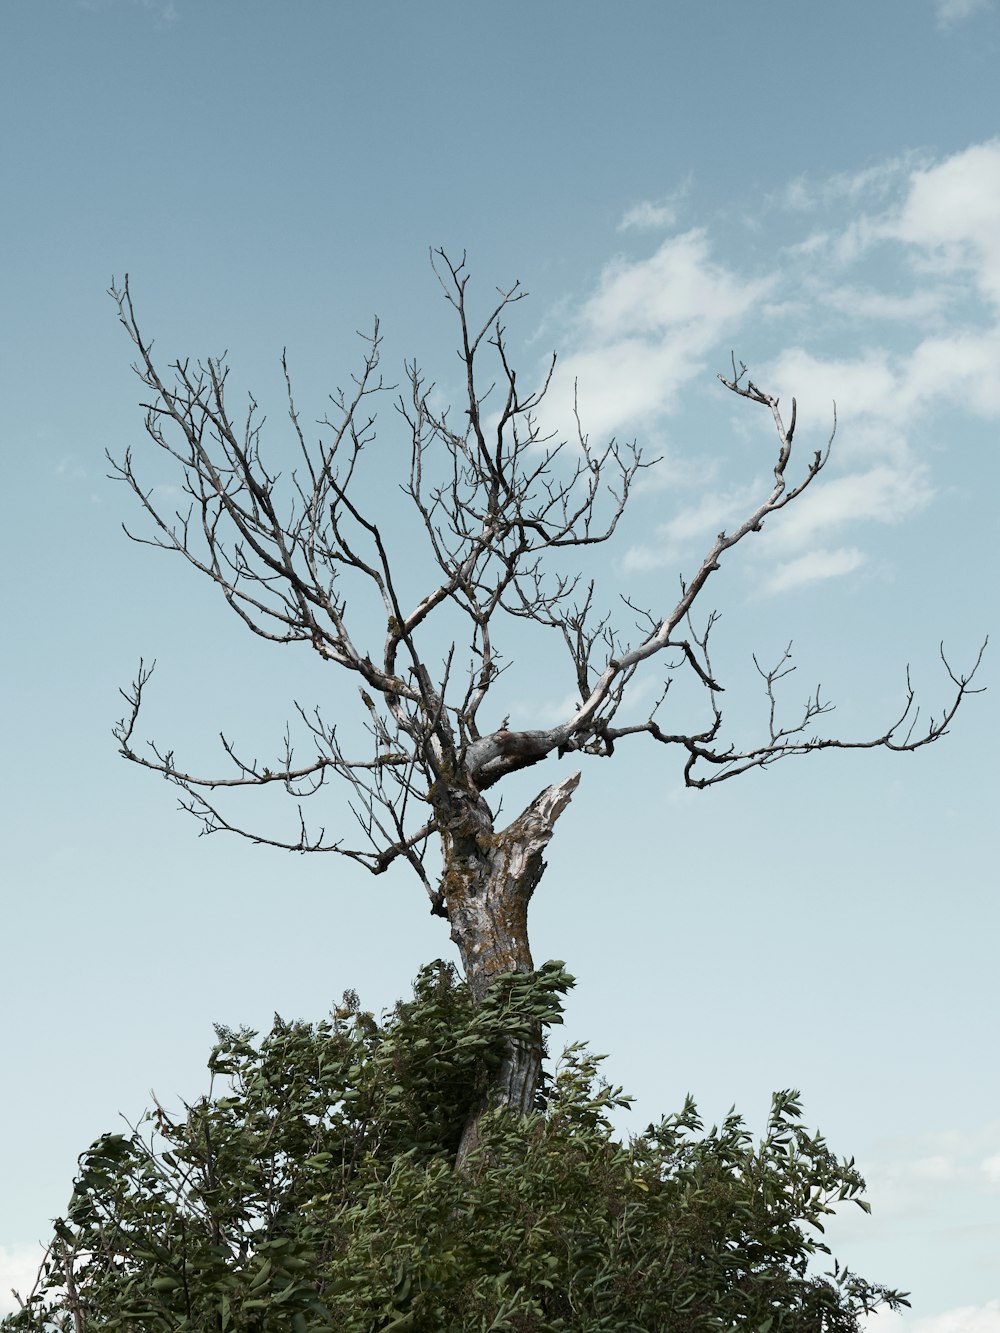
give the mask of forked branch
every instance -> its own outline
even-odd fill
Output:
[[[728,554],[815,483],[829,456],[836,428],[794,476],[795,399],[786,426],[777,398],[756,386],[742,363],[718,378],[729,392],[769,409],[776,431],[776,457],[758,500],[732,530],[718,533],[677,599],[647,610],[622,598],[637,618],[633,639],[622,633],[599,603],[595,584],[563,568],[565,552],[607,543],[616,532],[645,462],[635,444],[591,445],[574,404],[573,431],[564,439],[543,428],[541,416],[556,360],[527,389],[514,368],[503,319],[527,295],[518,284],[498,291],[483,320],[471,319],[468,268],[439,250],[432,257],[438,281],[456,316],[462,376],[459,409],[447,409],[415,363],[406,367],[405,390],[393,400],[410,458],[401,485],[410,505],[411,528],[377,520],[367,468],[384,482],[378,408],[392,390],[379,375],[380,331],[376,320],[349,390],[337,390],[314,443],[301,421],[286,357],[281,362],[295,465],[287,475],[264,458],[263,417],[251,395],[238,422],[230,412],[225,359],[177,360],[162,375],[136,318],[128,282],[111,292],[137,353],[136,372],[152,396],[145,402],[147,436],[179,469],[186,504],[171,513],[157,490],[140,482],[130,453],[113,466],[151,521],[150,533],[132,539],[174,551],[212,582],[252,632],[270,641],[307,644],[329,663],[355,676],[370,753],[344,752],[336,727],[296,705],[310,755],[296,762],[290,732],[279,757],[268,766],[245,758],[223,737],[228,774],[203,776],[177,764],[172,751],[133,741],[149,670],[142,663],[116,734],[122,755],[178,785],[204,832],[227,831],[290,851],[337,851],[379,874],[400,859],[411,865],[438,909],[441,901],[424,868],[427,846],[473,810],[492,824],[482,794],[520,769],[572,753],[609,757],[623,740],[640,734],[683,750],[685,783],[702,788],[785,758],[828,748],[915,750],[943,736],[972,686],[983,650],[968,673],[958,673],[940,653],[953,688],[942,713],[922,727],[909,677],[901,714],[881,735],[845,741],[815,731],[830,708],[817,689],[791,721],[783,721],[778,687],[791,670],[790,647],[771,670],[757,666],[767,701],[767,727],[750,747],[723,738],[722,685],[708,649],[715,613],[695,624],[696,603]],[[540,729],[484,720],[496,682],[513,664],[500,650],[502,624],[511,618],[554,633],[571,660],[568,682],[578,699],[557,724]],[[231,820],[218,804],[226,789],[280,785],[298,802],[298,830],[289,838],[272,837]],[[364,837],[360,848],[308,830],[301,803],[318,795],[332,776],[347,784],[348,802]],[[621,725],[617,719],[638,673],[656,656],[665,676],[657,704],[643,722]],[[705,716],[695,729],[666,723],[671,681],[683,672],[704,692]],[[422,578],[423,593],[409,601],[402,590]]]

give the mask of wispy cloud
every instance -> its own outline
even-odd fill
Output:
[[[1000,305],[1000,138],[964,150],[936,165],[913,173],[907,197],[896,218],[886,224],[883,235],[898,239],[922,253],[925,265],[947,274],[962,272],[970,275],[990,301]]]
[[[634,544],[626,553],[622,562],[623,572],[641,572],[673,565],[695,544],[700,544],[720,531],[730,528],[741,519],[759,498],[759,487],[747,486],[723,491],[712,491],[703,495],[693,504],[682,509],[669,521],[658,526],[655,539],[652,543]]]
[[[853,572],[865,562],[865,553],[855,546],[830,548],[819,544],[838,531],[860,523],[896,524],[930,504],[935,494],[926,466],[908,457],[897,463],[887,463],[817,482],[800,499],[769,521],[766,543],[755,549],[756,561],[770,564],[776,556],[788,558],[764,577],[757,591],[772,596],[802,585]],[[731,530],[761,500],[760,485],[710,492],[657,528],[655,540],[631,545],[621,561],[623,573],[640,573],[677,565],[686,554],[709,544],[718,531]]]
[[[958,1229],[966,1240],[982,1250],[987,1274],[993,1276],[992,1257],[1000,1231],[996,1221],[995,1192],[1000,1180],[1000,1121],[992,1121],[885,1141],[863,1168],[878,1223],[890,1231],[923,1229],[924,1239],[933,1244],[934,1236],[954,1236]],[[864,1322],[865,1333],[1000,1333],[1000,1300],[992,1299],[983,1304],[967,1305],[932,1315],[922,1315],[918,1307],[899,1316],[886,1312],[870,1317]]]
[[[132,8],[141,10],[149,14],[154,20],[157,27],[169,27],[178,21],[179,15],[174,0],[77,0],[78,8],[95,13],[104,12],[124,4]]]
[[[12,1289],[17,1291],[22,1297],[26,1297],[32,1289],[43,1258],[43,1251],[40,1245],[27,1243],[11,1247],[0,1246],[0,1317],[15,1312],[18,1307],[12,1294]]]
[[[619,231],[636,228],[641,229],[657,229],[673,225],[677,217],[677,209],[673,203],[664,201],[658,202],[644,201],[628,209],[618,226]]]
[[[513,725],[520,727],[553,727],[571,717],[580,704],[579,691],[572,691],[557,699],[553,695],[547,698],[521,699],[515,700],[511,709],[511,716],[514,720]]]
[[[940,26],[946,27],[971,17],[992,7],[993,0],[936,0],[936,9],[938,21]]]
[[[752,546],[759,591],[771,595],[854,572],[869,560],[867,529],[905,521],[928,507],[941,487],[933,468],[935,453],[951,445],[957,412],[1000,421],[1000,144],[997,138],[935,161],[925,152],[902,153],[854,172],[792,181],[767,204],[801,227],[749,274],[729,264],[713,231],[702,226],[665,238],[640,258],[619,256],[607,263],[592,291],[561,311],[563,353],[542,424],[562,429],[572,412],[576,384],[583,428],[596,439],[638,435],[654,454],[666,439],[668,462],[645,486],[667,499],[680,490],[680,505],[649,533],[639,533],[622,561],[623,573],[644,574],[689,563],[721,529],[730,530],[762,496],[758,469],[755,488],[746,486],[747,456],[706,450],[706,418],[687,428],[683,390],[721,364],[747,324],[785,333],[768,364],[752,366],[755,380],[786,403],[798,398],[800,450],[822,449],[837,404],[839,432],[829,467],[803,497],[766,525],[764,539]],[[620,228],[633,230],[674,224],[677,194],[638,203],[625,214]],[[682,433],[699,441],[686,469],[677,439]],[[745,429],[742,416],[724,423],[733,440]],[[694,504],[683,500],[692,480],[703,492]],[[947,421],[948,437],[932,434]]]
[[[926,1203],[929,1198],[928,1186],[947,1191],[958,1185],[981,1192],[1000,1183],[1000,1122],[992,1121],[976,1126],[935,1132],[883,1144],[879,1159],[866,1173],[874,1193],[878,1192],[883,1198],[881,1206],[894,1213],[909,1212],[913,1207],[914,1190],[918,1190]]]
[[[884,464],[868,469],[819,481],[792,505],[771,520],[770,549],[799,550],[817,540],[824,540],[832,532],[858,522],[893,524],[922,510],[933,498],[934,492],[926,465],[911,461],[900,465]]]
[[[865,563],[867,556],[855,547],[830,550],[818,549],[779,565],[764,581],[760,588],[761,595],[771,596],[852,572]]]
[[[868,1316],[863,1325],[866,1333],[1000,1333],[1000,1300],[992,1300],[982,1305],[971,1305],[954,1308],[936,1315],[919,1317],[912,1314],[904,1314],[902,1321],[897,1313],[885,1312]]]
[[[789,258],[819,257],[843,270],[881,246],[887,256],[907,259],[915,272],[928,280],[916,295],[924,302],[952,294],[933,285],[943,278],[971,278],[978,289],[994,306],[1000,303],[1000,138],[973,145],[937,163],[923,154],[905,154],[852,175],[818,180],[800,178],[772,197],[771,207],[824,211],[824,228],[786,245]],[[843,277],[831,269],[808,274],[821,291],[825,281],[828,292],[843,287]],[[849,204],[847,219],[838,226],[829,226],[829,215]],[[857,309],[858,318],[869,317],[872,307]]]
[[[836,203],[863,204],[870,207],[872,202],[888,195],[924,156],[913,152],[907,152],[883,159],[857,171],[833,173],[823,177],[801,175],[791,180],[780,190],[770,196],[768,202],[773,207],[803,212],[827,209]]]
[[[835,401],[841,427],[838,452],[850,447],[853,429],[870,422],[887,431],[883,453],[898,454],[898,442],[890,431],[905,431],[933,407],[957,405],[985,418],[1000,417],[1000,323],[992,327],[960,328],[928,336],[904,352],[876,346],[854,359],[817,356],[798,345],[787,348],[763,371],[775,391],[787,399],[794,394],[812,421],[826,413],[832,422],[832,406]],[[872,442],[865,440],[866,452]]]
[[[580,307],[570,332],[570,346],[558,369],[547,411],[564,421],[572,405],[574,384],[578,382],[580,408],[585,428],[599,438],[651,423],[674,410],[680,390],[704,369],[706,357],[724,334],[728,336],[774,285],[774,277],[744,279],[714,259],[706,230],[696,229],[666,240],[649,258],[633,260],[618,257],[605,267],[596,290]]]
[[[863,356],[850,359],[821,357],[798,345],[792,345],[777,355],[762,372],[773,392],[788,400],[794,395],[810,420],[833,420],[833,407],[835,402],[841,422],[875,413],[882,415],[896,401],[897,379],[890,365],[889,352],[876,347]]]
[[[938,1153],[912,1159],[908,1165],[911,1178],[918,1181],[937,1181],[946,1182],[954,1180],[959,1172],[954,1158],[946,1154]]]
[[[669,194],[658,199],[641,201],[626,211],[618,225],[618,231],[635,230],[655,230],[674,226],[678,220],[683,202],[690,192],[691,182],[690,178],[679,187]]]
[[[926,322],[940,311],[947,299],[947,294],[938,289],[919,290],[903,294],[889,293],[863,287],[837,284],[820,293],[820,300],[829,307],[859,320]]]
[[[52,467],[53,474],[63,482],[74,482],[88,479],[88,470],[73,455],[63,455]]]

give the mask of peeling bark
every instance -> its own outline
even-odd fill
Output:
[[[458,947],[473,1000],[481,1002],[497,975],[534,970],[528,941],[527,908],[546,866],[543,856],[557,820],[568,805],[582,775],[577,772],[543,790],[508,827],[494,832],[490,813],[481,796],[462,803],[464,809],[449,819],[443,887],[452,939]],[[540,1080],[543,1036],[539,1026],[528,1039],[507,1037],[501,1065],[486,1099],[472,1109],[456,1159],[459,1169],[480,1140],[479,1120],[488,1107],[507,1106],[524,1115],[532,1109]]]

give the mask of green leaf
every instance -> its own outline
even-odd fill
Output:
[[[576,1042],[547,1076],[542,1108],[523,1118],[497,1109],[481,1119],[482,1150],[465,1171],[455,1172],[455,1153],[470,1108],[487,1088],[504,1032],[529,1032],[532,1013],[548,1028],[555,1020],[556,972],[512,976],[477,1008],[451,968],[435,963],[416,979],[413,998],[379,1020],[361,1015],[314,1025],[281,1022],[258,1045],[241,1045],[230,1075],[216,1070],[214,1088],[173,1125],[147,1117],[148,1149],[126,1135],[105,1136],[83,1155],[68,1220],[57,1220],[44,1286],[13,1333],[72,1326],[62,1269],[67,1249],[89,1256],[79,1263],[95,1330],[194,1333],[255,1328],[303,1333],[536,1328],[614,1333],[627,1329],[749,1329],[761,1333],[814,1333],[819,1315],[830,1328],[850,1329],[867,1309],[900,1308],[906,1297],[839,1269],[844,1278],[815,1276],[809,1264],[826,1248],[810,1226],[841,1201],[865,1204],[861,1177],[794,1121],[801,1112],[794,1094],[777,1093],[765,1138],[755,1144],[735,1110],[706,1135],[693,1100],[626,1144],[615,1138],[609,1112],[629,1099],[602,1079],[602,1058]],[[185,1310],[175,1295],[184,1264]]]

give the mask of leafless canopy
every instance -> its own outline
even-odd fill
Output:
[[[460,411],[442,409],[415,364],[406,366],[406,390],[394,400],[410,443],[408,473],[401,481],[436,571],[425,595],[406,604],[386,527],[362,505],[358,480],[362,456],[375,447],[378,400],[394,393],[379,375],[380,333],[376,322],[350,391],[337,393],[317,442],[302,427],[283,360],[297,465],[284,480],[262,453],[262,420],[255,400],[235,419],[227,403],[225,361],[175,362],[163,376],[139,327],[128,284],[111,290],[138,354],[135,370],[148,389],[145,430],[182,470],[186,508],[166,514],[135,472],[131,453],[111,463],[153,521],[151,534],[133,538],[177,552],[214,583],[249,629],[272,642],[307,642],[324,660],[355,675],[372,747],[367,754],[349,756],[321,712],[296,706],[312,750],[308,762],[296,764],[289,733],[281,756],[268,768],[247,760],[223,737],[229,772],[207,777],[184,771],[171,750],[138,748],[133,736],[151,668],[141,665],[116,732],[123,756],[166,776],[183,790],[182,804],[211,832],[225,830],[293,851],[336,851],[380,874],[400,858],[410,863],[439,911],[442,897],[425,872],[425,853],[432,836],[445,833],[450,793],[477,799],[507,775],[556,754],[610,756],[622,741],[641,735],[682,752],[685,783],[702,788],[785,757],[830,747],[913,750],[944,735],[976,672],[960,674],[944,661],[953,689],[943,713],[921,726],[909,680],[900,714],[880,736],[862,740],[829,739],[814,728],[829,706],[816,694],[791,721],[781,721],[775,693],[790,663],[758,668],[771,706],[769,731],[746,748],[723,739],[722,699],[708,649],[714,614],[695,627],[693,605],[726,553],[814,483],[830,450],[815,453],[795,481],[791,475],[796,403],[786,425],[776,398],[760,390],[735,363],[724,387],[771,412],[778,441],[772,482],[758,504],[732,532],[719,534],[672,606],[642,608],[622,598],[638,628],[628,641],[594,607],[594,583],[561,572],[560,549],[605,543],[617,529],[643,461],[637,448],[612,441],[594,449],[578,421],[568,442],[543,433],[538,416],[555,361],[539,387],[525,391],[510,361],[503,323],[507,310],[525,296],[518,284],[500,293],[486,320],[473,324],[467,308],[468,269],[438,250],[434,269],[457,318],[465,384]],[[505,666],[496,644],[497,630],[507,615],[553,630],[564,647],[576,702],[556,725],[541,730],[483,724],[488,696]],[[298,834],[284,840],[232,824],[215,802],[216,789],[276,784],[299,800]],[[307,826],[301,802],[333,776],[345,782],[363,837],[355,847]],[[662,719],[671,682],[679,672],[691,673],[704,690],[705,724],[696,732],[674,733]],[[615,725],[626,690],[640,665],[661,653],[665,686],[645,721]],[[382,647],[359,642],[343,588],[365,584],[386,628]]]

